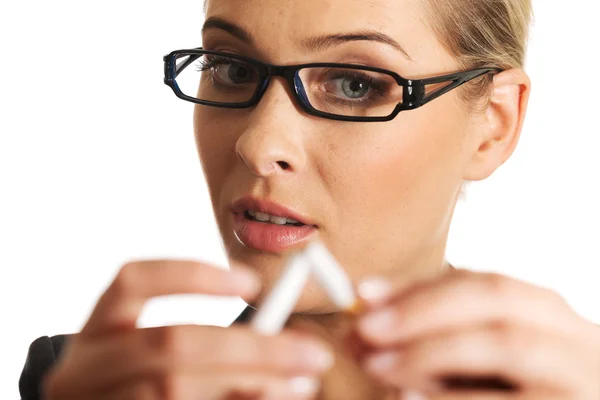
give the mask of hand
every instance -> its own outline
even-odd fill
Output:
[[[499,275],[459,271],[396,291],[382,280],[367,281],[362,287],[366,292],[368,311],[358,320],[357,333],[370,347],[364,359],[364,368],[377,379],[396,388],[421,391],[430,400],[468,399],[473,400],[534,400],[587,400],[600,399],[600,329],[577,315],[556,293]],[[492,384],[496,390],[484,390],[476,385]]]
[[[136,330],[136,321],[146,301],[155,296],[189,293],[250,297],[258,292],[260,286],[256,277],[246,270],[240,269],[228,271],[195,262],[175,261],[147,261],[127,264],[122,268],[112,284],[101,297],[81,333],[75,336],[45,381],[45,398],[52,400],[80,399],[99,400],[193,399],[198,400],[255,398],[260,399],[310,399],[317,388],[316,378],[329,367],[330,359],[329,351],[320,342],[300,334],[284,333],[275,337],[263,337],[244,327],[223,328],[206,326],[169,326]]]

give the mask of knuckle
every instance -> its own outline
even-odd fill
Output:
[[[149,336],[150,346],[164,365],[168,368],[180,364],[186,352],[185,333],[186,326],[160,326],[162,327],[151,328]]]
[[[489,274],[483,275],[483,278],[486,292],[490,295],[496,298],[501,301],[505,300],[509,300],[514,293],[515,287],[514,282],[507,277],[502,275],[493,273],[494,274]]]
[[[185,383],[183,379],[178,375],[174,373],[167,373],[160,376],[156,381],[159,388],[159,392],[161,400],[178,400],[183,398],[184,388]]]
[[[496,324],[492,330],[491,335],[492,337],[491,342],[495,345],[497,358],[498,367],[502,369],[510,369],[514,367],[516,363],[522,365],[523,349],[521,346],[522,342],[515,327],[505,322],[501,322]]]
[[[139,280],[140,270],[140,264],[135,262],[130,262],[132,263],[127,263],[122,266],[112,284],[112,289],[117,292],[117,294],[125,293],[129,293],[135,288],[136,284]]]
[[[496,344],[510,360],[514,354],[518,354],[523,351],[524,339],[523,333],[514,325],[507,322],[497,322],[492,329],[493,339]]]

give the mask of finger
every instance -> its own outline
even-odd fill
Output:
[[[438,279],[420,283],[399,294],[391,303],[365,314],[358,322],[357,329],[360,336],[368,343],[374,346],[389,346],[413,339],[421,335],[429,335],[441,331],[472,325],[478,325],[501,321],[519,323],[523,322],[539,328],[567,336],[580,336],[581,324],[560,297],[553,292],[495,274],[465,273],[452,273]]]
[[[47,385],[43,390],[43,399],[48,400],[68,400],[75,399],[98,400],[161,400],[159,388],[150,380],[137,379],[135,380],[121,382],[114,386],[106,390],[99,391],[89,388],[82,391],[78,391],[71,388],[67,391],[60,389],[56,389],[52,383],[50,387]]]
[[[466,391],[446,392],[435,393],[425,397],[412,399],[413,398],[401,399],[404,400],[485,400],[555,400],[564,400],[571,397],[565,397],[564,395],[541,390],[540,391],[534,390],[509,393],[504,393],[484,391],[474,391],[464,390]]]
[[[465,399],[474,400],[525,400],[531,398],[526,398],[519,394],[494,393],[478,391],[465,391],[458,393],[438,393],[426,395],[420,392],[410,391],[405,391],[399,400],[467,400]]]
[[[369,277],[363,280],[358,284],[357,289],[358,294],[363,302],[364,309],[371,309],[383,306],[392,299],[394,295],[406,289],[407,285],[405,284],[397,284],[394,286],[395,282],[383,277],[377,276]]]
[[[592,368],[592,357],[587,357],[572,343],[561,337],[541,333],[535,329],[502,325],[481,327],[459,332],[454,331],[435,336],[423,338],[407,344],[393,351],[374,353],[365,359],[365,369],[381,380],[399,387],[438,387],[443,384],[443,377],[463,377],[476,380],[497,377],[522,388],[540,388],[559,391],[565,388],[582,386],[589,378],[581,371]]]
[[[437,274],[433,277],[429,275],[418,277],[408,281],[395,281],[383,276],[376,275],[367,277],[361,280],[357,286],[357,293],[363,302],[364,307],[367,309],[379,308],[396,299],[408,290],[417,286],[422,287],[426,286],[441,279],[448,279],[449,276],[455,277],[467,274],[472,274],[472,271],[462,270],[457,270],[453,269],[441,275]]]
[[[94,337],[117,329],[128,328],[134,328],[140,313],[146,301],[153,297],[174,294],[198,294],[232,296],[253,296],[258,290],[260,284],[255,275],[248,270],[238,267],[231,270],[224,270],[202,263],[191,261],[158,260],[135,262],[124,265],[113,282],[101,297],[81,333],[81,337]]]
[[[552,395],[548,396],[541,393],[514,393],[510,394],[500,393],[495,393],[476,391],[465,391],[463,392],[447,393],[433,394],[423,398],[422,400],[467,400],[465,399],[474,400],[530,400],[534,399],[553,400],[558,400],[559,397]],[[401,399],[404,400],[410,400],[408,399]]]
[[[118,386],[109,391],[105,391],[104,393],[93,396],[88,393],[85,397],[88,400],[159,400],[161,399],[158,387],[150,380],[140,380],[136,381],[129,381]]]
[[[128,381],[150,376],[164,376],[177,371],[193,370],[197,371],[234,368],[238,369],[243,368],[259,371],[277,371],[283,374],[293,375],[302,374],[319,374],[328,370],[333,364],[333,357],[329,348],[320,341],[304,334],[289,331],[273,337],[266,337],[243,327],[226,328],[190,325],[191,326],[171,326],[141,329],[109,336],[100,341],[89,341],[86,345],[85,351],[74,351],[69,363],[62,368],[60,375],[69,378],[62,383],[76,393],[86,390],[103,390],[124,380]]]
[[[288,377],[256,372],[251,372],[210,372],[201,374],[189,373],[175,375],[159,382],[161,398],[168,399],[226,400],[303,400],[314,399],[319,389],[319,379],[309,376]]]

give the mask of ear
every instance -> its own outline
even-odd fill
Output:
[[[469,181],[475,181],[487,178],[510,157],[516,147],[521,133],[526,112],[531,88],[531,83],[527,74],[521,69],[511,69],[500,73],[494,76],[489,102],[483,114],[483,123],[478,126],[479,130],[474,147],[475,151],[465,171],[464,180]]]

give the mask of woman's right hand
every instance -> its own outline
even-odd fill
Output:
[[[175,400],[192,399],[196,400],[255,399],[312,399],[316,394],[320,375],[331,367],[333,357],[325,343],[299,333],[286,332],[274,337],[261,336],[244,326],[226,328],[190,325],[137,329],[136,322],[146,301],[153,297],[174,294],[198,294],[252,297],[259,291],[259,280],[248,270],[239,267],[228,271],[195,262],[163,260],[130,263],[123,266],[115,279],[99,300],[87,323],[79,334],[75,335],[43,383],[47,400],[129,400],[164,399]]]

